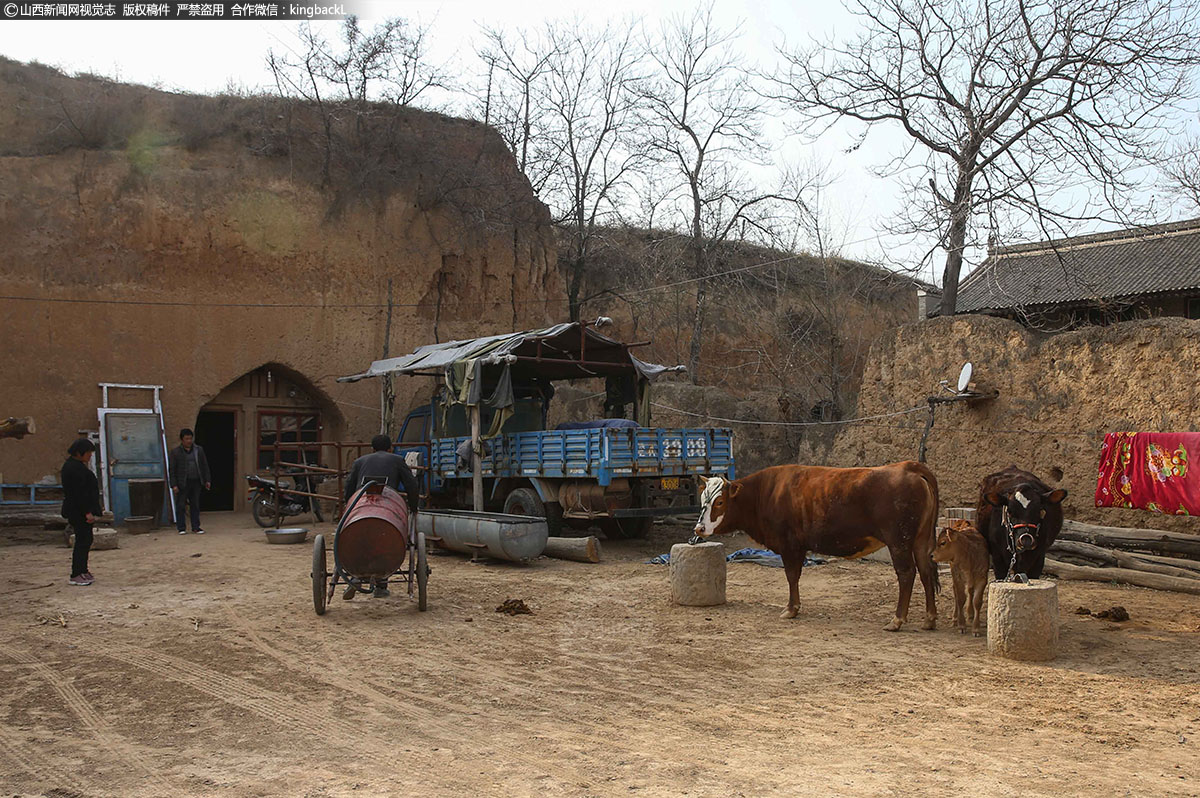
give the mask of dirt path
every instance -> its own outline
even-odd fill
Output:
[[[598,567],[543,559],[529,566],[471,564],[458,556],[433,556],[429,613],[419,613],[399,589],[387,600],[336,598],[326,617],[312,613],[309,577],[311,546],[268,546],[244,516],[214,515],[206,536],[123,537],[121,550],[92,554],[98,584],[85,590],[64,584],[69,555],[50,532],[0,538],[0,790],[9,795],[86,796],[230,795],[743,796],[779,795],[1200,796],[1200,603],[1194,597],[1077,583],[1061,584],[1062,657],[1050,665],[1025,665],[988,657],[984,641],[950,631],[883,633],[894,603],[895,579],[884,564],[836,562],[805,570],[799,619],[777,619],[787,593],[781,571],[749,564],[730,565],[728,606],[707,609],[670,606],[664,568],[641,563],[687,535],[685,529],[659,528],[651,542],[606,545],[607,561]],[[1120,625],[1072,614],[1078,604],[1098,609],[1123,604],[1134,618]],[[525,599],[535,614],[509,618],[493,609],[508,597]],[[940,599],[944,625],[949,612],[949,590]]]

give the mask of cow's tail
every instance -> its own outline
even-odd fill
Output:
[[[909,462],[909,470],[921,477],[926,489],[927,497],[914,544],[914,557],[927,557],[930,563],[933,582],[935,592],[941,593],[938,565],[932,559],[937,539],[937,521],[939,510],[939,491],[936,477],[930,469],[922,463]]]

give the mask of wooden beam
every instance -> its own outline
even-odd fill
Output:
[[[1130,551],[1143,551],[1161,555],[1184,557],[1200,561],[1200,536],[1149,529],[1138,529],[1098,526],[1070,520],[1065,520],[1058,538],[1064,540],[1079,541],[1105,547]]]
[[[1157,558],[1153,561],[1149,560],[1148,556],[1095,546],[1084,542],[1057,540],[1049,549],[1049,553],[1068,561],[1081,560],[1080,564],[1088,566],[1117,567],[1183,578],[1200,579],[1200,570],[1194,570],[1186,566],[1196,566],[1200,564],[1183,558]],[[1186,565],[1179,566],[1162,562],[1171,559]]]
[[[481,447],[481,407],[477,404],[470,407],[471,433],[471,448],[473,508],[476,512],[482,512],[484,508],[482,468],[480,455]]]
[[[1200,595],[1200,580],[1187,579],[1121,568],[1101,568],[1078,566],[1047,558],[1044,571],[1062,580],[1090,581],[1132,585],[1162,590]]]
[[[598,539],[594,536],[576,538],[556,537],[552,536],[547,539],[547,544],[544,551],[545,556],[582,562],[596,563],[600,562],[600,545]]]
[[[21,439],[28,434],[34,434],[36,431],[36,426],[32,417],[17,418],[15,417],[10,417],[0,421],[0,438],[12,438]]]

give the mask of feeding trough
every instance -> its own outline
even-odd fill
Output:
[[[427,510],[417,514],[417,527],[427,538],[445,549],[470,554],[474,557],[485,556],[516,562],[524,562],[538,558],[547,547],[548,529],[546,519],[542,517],[458,510]]]
[[[153,516],[127,516],[124,520],[124,526],[130,534],[147,534],[155,530],[156,520]]]

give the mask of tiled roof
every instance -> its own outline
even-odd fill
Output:
[[[960,286],[957,307],[959,313],[1027,306],[1048,305],[1123,298],[1155,293],[1200,289],[1200,218],[1166,224],[1023,245],[997,248]]]

